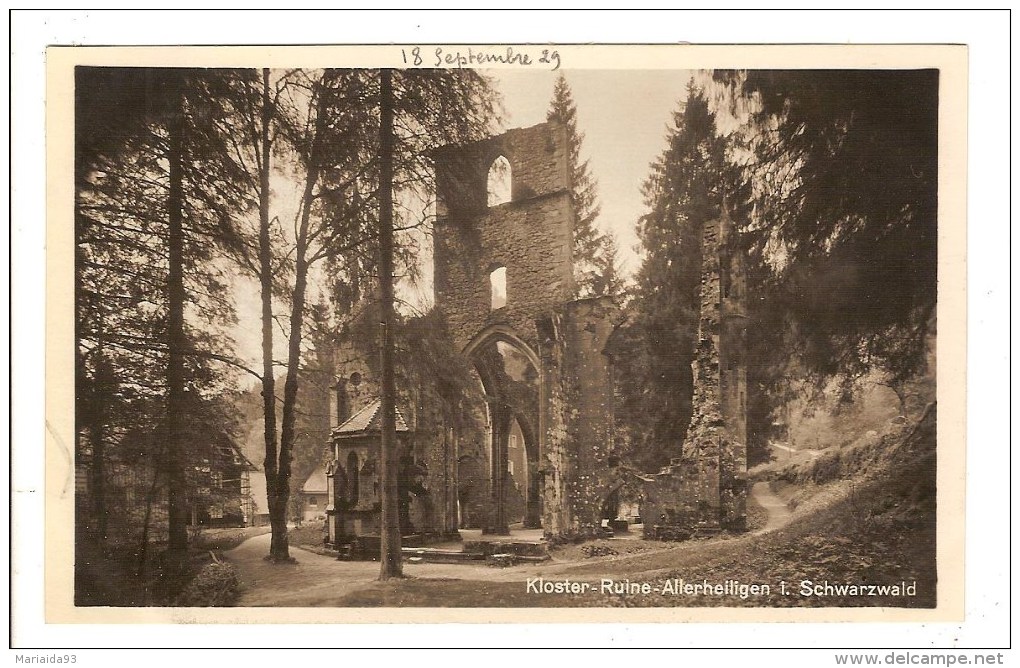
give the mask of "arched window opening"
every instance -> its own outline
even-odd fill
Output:
[[[350,452],[347,458],[347,466],[346,466],[348,481],[348,496],[347,501],[353,505],[357,505],[359,498],[359,482],[360,474],[358,458],[356,452]]]
[[[487,203],[490,208],[511,201],[511,169],[510,164],[506,157],[501,155],[495,159],[489,169],[487,183]]]
[[[493,269],[490,273],[491,310],[495,310],[504,307],[507,301],[506,268],[502,266]]]

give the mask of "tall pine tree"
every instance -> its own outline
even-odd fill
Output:
[[[929,337],[934,335],[937,288],[938,78],[937,70],[769,70],[740,72],[719,71],[712,74],[733,114],[738,105],[748,110],[739,135],[746,143],[742,191],[730,201],[749,246],[748,258],[763,276],[757,295],[787,322],[787,348],[775,350],[778,357],[794,356],[815,381],[842,380],[846,389],[873,371],[883,372],[892,386],[900,385],[926,369]]]
[[[652,167],[652,172],[643,187],[648,211],[639,221],[638,235],[646,255],[637,275],[637,288],[631,316],[621,335],[635,354],[621,357],[619,370],[621,401],[619,416],[628,433],[632,463],[651,470],[678,455],[690,420],[693,377],[691,367],[697,330],[702,223],[720,215],[724,161],[724,142],[716,136],[714,119],[700,90],[689,84],[686,101],[673,116],[673,125],[667,133],[667,147]]]
[[[118,499],[150,466],[154,471],[146,507],[160,494],[170,508],[167,526],[171,556],[182,557],[188,545],[186,527],[195,495],[194,472],[207,441],[195,440],[191,429],[205,419],[199,414],[230,385],[208,367],[209,359],[232,361],[228,353],[231,342],[223,331],[233,318],[233,305],[225,296],[228,278],[216,261],[223,230],[231,225],[231,212],[244,206],[234,170],[220,158],[223,138],[216,123],[221,114],[216,98],[206,93],[224,71],[137,68],[80,68],[76,74],[76,315],[79,434],[77,455],[91,466],[91,512],[86,524],[102,542],[110,538],[123,545],[124,530],[137,528],[121,509],[115,523],[109,523],[108,490]],[[142,528],[142,567],[148,534],[148,512]],[[134,479],[124,482],[115,470],[129,467]],[[166,565],[182,565],[180,558],[164,560]]]
[[[573,253],[576,297],[588,297],[609,294],[609,286],[618,284],[618,279],[615,275],[607,279],[606,272],[615,270],[612,258],[606,259],[606,240],[609,235],[600,231],[596,222],[600,212],[597,193],[597,182],[589,172],[589,161],[581,158],[581,150],[585,136],[577,127],[577,111],[570,87],[564,75],[560,74],[555,84],[553,96],[547,115],[547,120],[560,122],[566,127],[569,149],[568,164],[571,182],[571,200],[576,216]]]

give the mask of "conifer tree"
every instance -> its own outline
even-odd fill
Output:
[[[208,368],[209,359],[229,360],[230,342],[221,329],[233,318],[233,306],[225,296],[226,278],[216,260],[222,231],[231,224],[229,211],[244,207],[237,186],[237,173],[221,158],[220,108],[207,89],[223,73],[175,69],[129,68],[81,68],[76,75],[76,314],[78,357],[79,456],[91,455],[93,510],[97,538],[109,538],[107,491],[114,486],[112,465],[144,465],[156,468],[150,495],[164,491],[168,507],[169,565],[181,565],[188,539],[186,530],[194,489],[193,472],[205,442],[190,439],[190,427],[200,422],[208,400],[230,385]],[[131,522],[116,522],[118,532]]]
[[[596,267],[594,287],[594,294],[599,295],[618,296],[622,295],[625,289],[624,281],[621,272],[618,243],[615,234],[608,232],[601,237],[600,252],[596,259]]]
[[[581,151],[585,135],[577,128],[577,111],[571,90],[565,76],[561,74],[556,81],[552,100],[547,115],[547,120],[560,122],[566,129],[569,148],[568,163],[571,186],[571,202],[576,215],[573,244],[574,277],[577,297],[588,297],[606,294],[606,281],[600,272],[605,271],[605,236],[599,229],[596,222],[601,209],[597,194],[597,183],[589,171],[589,161],[581,159]]]
[[[730,202],[748,245],[749,268],[762,275],[756,294],[787,327],[786,347],[772,349],[779,358],[794,356],[816,383],[838,378],[847,390],[871,371],[882,371],[893,386],[903,383],[925,370],[930,335],[934,335],[937,288],[938,70],[791,70],[787,71],[717,71],[712,76],[733,111],[738,105],[748,111],[739,135],[746,143],[740,180],[744,186]]]
[[[642,468],[653,469],[679,453],[690,418],[693,377],[691,369],[697,328],[702,223],[719,215],[722,198],[721,187],[724,163],[724,143],[716,136],[714,119],[700,90],[689,84],[686,100],[675,113],[667,137],[667,147],[652,167],[652,172],[643,187],[648,211],[639,221],[638,235],[646,255],[638,272],[634,310],[622,338],[629,341],[635,355],[620,362],[621,420],[629,432],[632,460]]]

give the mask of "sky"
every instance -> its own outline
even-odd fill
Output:
[[[577,112],[578,129],[584,136],[581,156],[590,160],[589,171],[597,182],[601,213],[597,221],[599,227],[616,233],[624,272],[631,275],[639,266],[635,224],[645,210],[640,187],[650,172],[649,166],[665,148],[666,131],[673,113],[684,96],[692,72],[685,70],[564,70],[564,76],[571,89]],[[507,117],[506,128],[525,127],[544,122],[559,72],[507,70],[492,70],[503,94]]]

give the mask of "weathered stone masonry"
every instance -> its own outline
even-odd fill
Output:
[[[338,547],[354,543],[357,552],[371,553],[377,547],[380,525],[380,504],[378,463],[380,436],[378,417],[352,428],[349,419],[377,407],[380,385],[377,364],[378,354],[373,334],[378,318],[377,311],[366,302],[335,342],[336,383],[331,390],[332,398],[330,404],[332,430],[327,465],[327,518],[328,542]],[[456,474],[455,447],[444,420],[441,401],[430,384],[407,374],[407,368],[398,368],[397,426],[398,488],[402,532],[410,545],[455,537],[458,530],[456,504],[449,482]]]
[[[494,326],[510,328],[536,350],[538,341],[537,319],[549,316],[554,307],[570,301],[573,289],[571,252],[574,217],[570,201],[566,139],[562,126],[543,124],[532,128],[515,130],[465,147],[447,148],[437,158],[439,200],[435,244],[435,289],[437,305],[442,309],[460,348],[466,348],[478,334]],[[486,181],[490,165],[501,155],[510,161],[512,177],[512,201],[490,208],[486,206]],[[499,265],[507,268],[507,304],[503,309],[490,310],[489,272]]]
[[[692,528],[700,526],[714,528],[744,529],[746,521],[746,416],[747,386],[745,353],[747,330],[745,274],[743,256],[732,252],[733,227],[724,206],[720,218],[703,223],[698,340],[695,360],[693,364],[694,382],[693,415],[681,455],[660,473],[647,479],[644,509],[646,534],[655,532],[655,525]]]
[[[466,146],[446,148],[437,155],[438,215],[435,238],[435,283],[437,307],[445,314],[458,346],[480,367],[485,348],[499,341],[523,354],[536,369],[538,389],[536,443],[531,445],[539,499],[529,499],[529,507],[541,509],[541,525],[548,536],[588,532],[598,526],[605,475],[612,446],[612,386],[608,361],[603,352],[616,310],[609,299],[573,301],[572,245],[575,214],[571,205],[567,139],[564,127],[552,122],[517,130]],[[493,430],[493,515],[486,526],[493,534],[506,531],[499,479],[505,469],[505,429]],[[490,166],[502,155],[511,166],[511,201],[487,207],[486,182]],[[496,267],[506,267],[506,306],[491,309],[489,275]],[[486,387],[494,415],[510,402],[496,387]]]

